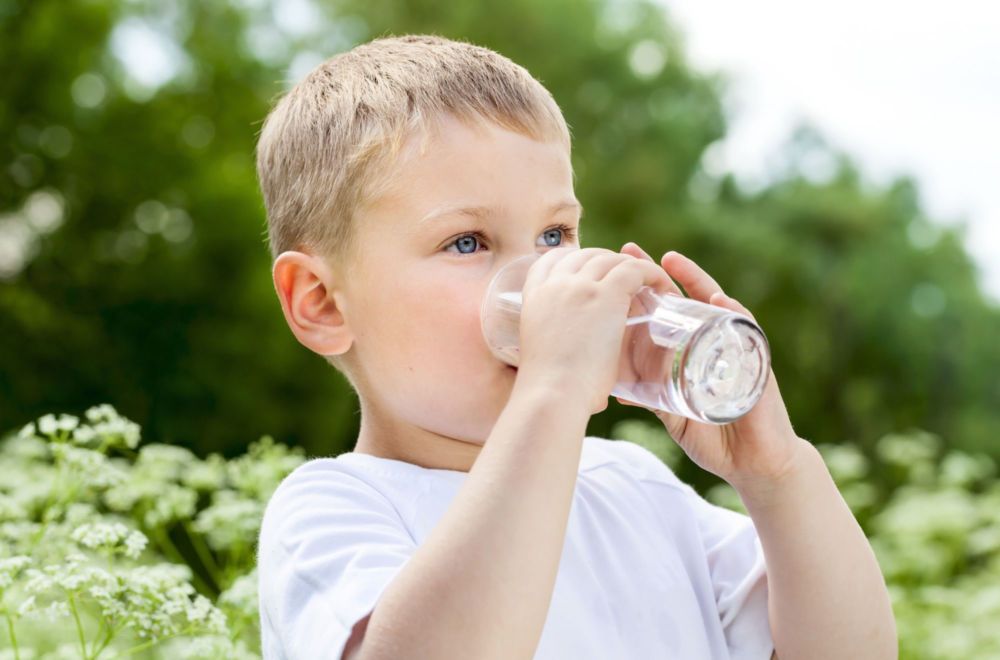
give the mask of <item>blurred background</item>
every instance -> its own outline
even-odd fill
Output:
[[[276,98],[325,58],[379,35],[427,32],[484,44],[521,63],[552,91],[573,130],[577,193],[587,209],[582,244],[616,249],[633,239],[655,256],[673,248],[692,256],[755,314],[770,337],[777,374],[798,434],[816,443],[853,442],[866,449],[885,433],[921,428],[964,450],[1000,455],[1000,296],[997,181],[997,17],[970,1],[949,6],[949,17],[899,3],[849,4],[814,11],[776,0],[751,8],[718,1],[527,0],[447,5],[426,1],[231,0],[219,1],[0,0],[0,428],[15,428],[47,412],[75,413],[105,401],[142,426],[145,437],[233,457],[264,432],[316,455],[351,450],[359,421],[356,399],[343,378],[295,341],[284,322],[270,279],[263,207],[254,174],[254,144],[263,119]],[[590,433],[607,435],[616,422],[642,412],[615,405],[591,420]]]
[[[614,249],[631,239],[655,256],[674,248],[691,256],[753,312],[770,337],[774,365],[796,432],[816,445],[876,552],[893,599],[904,658],[1000,658],[1000,442],[1000,110],[1000,13],[990,3],[956,0],[947,4],[848,0],[830,6],[774,0],[743,4],[721,0],[518,0],[454,3],[419,0],[0,0],[0,559],[21,553],[57,572],[72,573],[57,558],[72,550],[80,515],[124,516],[151,541],[148,557],[192,566],[191,585],[225,610],[237,648],[205,657],[254,657],[259,646],[253,548],[263,506],[281,478],[307,457],[352,450],[359,423],[357,400],[344,378],[293,339],[272,287],[265,218],[254,170],[255,139],[272,104],[319,62],[362,41],[388,34],[432,33],[489,46],[522,64],[551,90],[573,129],[577,195],[587,209],[581,243]],[[648,412],[615,404],[591,419],[588,433],[645,444],[713,503],[741,510],[736,491],[691,463]],[[72,627],[21,621],[19,639],[40,649],[76,639]],[[0,611],[13,626],[15,596],[0,590]],[[11,657],[12,627],[0,629],[0,656]],[[0,563],[0,587],[13,580],[16,559]],[[158,657],[186,657],[169,648]]]

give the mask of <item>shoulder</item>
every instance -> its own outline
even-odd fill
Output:
[[[276,543],[287,548],[324,531],[353,530],[356,522],[381,522],[403,525],[396,504],[399,498],[385,480],[334,458],[314,458],[299,466],[283,479],[266,504],[261,525],[261,547]]]
[[[415,491],[423,487],[421,468],[402,462],[348,452],[335,457],[313,458],[299,466],[286,476],[277,487],[268,504],[269,508],[280,508],[293,500],[300,505],[302,501],[322,500],[326,502],[333,500],[349,501],[360,500],[369,503],[381,501],[386,503],[409,497]]]
[[[379,492],[378,488],[357,471],[334,458],[314,458],[297,467],[280,482],[268,502],[266,512],[273,512],[288,506],[293,502],[297,506],[311,501],[349,500],[357,498],[368,498]]]

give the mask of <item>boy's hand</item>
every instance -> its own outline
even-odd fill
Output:
[[[550,249],[530,266],[522,291],[518,382],[534,382],[556,387],[569,401],[580,401],[591,414],[604,410],[617,379],[618,367],[626,320],[632,299],[642,286],[648,286],[663,293],[674,286],[665,271],[648,260],[599,248],[569,248]]]
[[[648,408],[661,420],[670,435],[696,464],[738,488],[744,484],[778,479],[794,468],[802,441],[795,435],[772,369],[762,397],[747,414],[731,423],[723,425],[706,424],[678,415]],[[694,262],[673,250],[661,258],[662,270],[682,285],[692,299],[722,307],[745,315],[756,321],[751,313],[738,302],[724,294],[718,283]],[[621,252],[655,264],[652,258],[633,243],[626,243]],[[639,406],[616,397],[620,404]],[[671,292],[681,294],[676,286],[671,283]]]

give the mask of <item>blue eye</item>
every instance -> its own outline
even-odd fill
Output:
[[[476,242],[481,241],[481,236],[474,234],[469,234],[458,238],[453,244],[459,247],[459,253],[464,254],[470,254],[476,252]],[[461,245],[470,248],[470,251],[463,251]]]
[[[472,255],[477,253],[477,244],[484,242],[485,237],[481,231],[472,231],[458,237],[445,247],[449,248],[455,245],[458,249],[458,254],[465,255]],[[544,247],[558,247],[567,241],[571,241],[576,237],[573,228],[567,225],[558,225],[543,232]]]
[[[560,241],[561,231],[563,231],[559,228],[554,228],[546,231],[543,235],[548,246],[555,247],[559,245],[558,241]],[[557,243],[552,244],[548,243],[548,240],[551,236]]]

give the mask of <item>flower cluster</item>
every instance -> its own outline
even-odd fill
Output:
[[[143,653],[165,658],[259,658],[259,640],[254,543],[266,500],[284,477],[305,460],[301,452],[276,443],[267,435],[251,445],[247,455],[228,461],[215,453],[203,459],[184,447],[150,443],[140,446],[140,427],[106,404],[88,409],[82,416],[48,414],[0,439],[0,658],[96,658]]]

